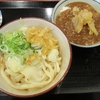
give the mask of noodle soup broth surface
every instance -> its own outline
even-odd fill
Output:
[[[64,33],[68,38],[71,43],[73,43],[81,45],[92,45],[97,43],[100,42],[100,13],[97,12],[93,7],[86,3],[80,2],[73,2],[75,3],[71,3],[65,6],[69,7],[69,9],[63,11],[57,16],[56,20],[56,24]],[[72,9],[75,7],[77,7],[81,10],[87,9],[89,11],[93,14],[93,17],[92,17],[94,21],[95,27],[96,28],[98,32],[98,36],[94,35],[95,34],[90,35],[89,32],[89,28],[87,24],[83,26],[82,30],[78,33],[75,31],[72,21],[72,19],[74,16],[72,12]]]

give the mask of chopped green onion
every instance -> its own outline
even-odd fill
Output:
[[[4,44],[5,45],[1,44],[3,45],[0,45],[0,49],[3,53],[7,53],[8,51],[8,46]]]

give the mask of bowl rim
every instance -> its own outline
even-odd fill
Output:
[[[65,39],[66,38],[68,43],[69,49],[70,53],[69,51],[70,55],[70,56],[67,69],[66,70],[59,80],[53,85],[45,90],[42,91],[38,93],[34,94],[22,95],[11,93],[5,90],[0,87],[0,91],[10,96],[24,98],[35,97],[46,93],[53,89],[62,82],[65,77],[69,71],[70,67],[71,67],[72,57],[72,47],[67,37],[65,35]],[[45,19],[36,17],[22,17],[24,18],[20,18],[24,20],[31,19],[37,19],[42,20],[48,22],[53,25],[59,30],[63,33],[61,29],[60,29],[53,23]],[[0,28],[0,30],[4,27],[11,23],[21,20],[19,18],[14,20],[13,20],[7,23]]]
[[[56,24],[54,22],[55,14],[57,10],[61,5],[66,3],[67,5],[68,3],[68,1],[71,1],[69,0],[60,0],[55,6],[52,13],[51,18],[52,23]],[[100,42],[98,42],[94,44],[88,45],[84,45],[76,44],[72,42],[69,41],[71,45],[82,48],[91,48],[100,46]],[[85,2],[86,3],[88,1],[93,1],[94,2],[100,5],[100,1],[92,0],[87,0],[87,1],[81,0],[71,0],[72,1],[69,3],[75,2]],[[91,3],[90,5],[92,6]],[[88,4],[89,4],[89,3],[88,2]],[[67,38],[68,38],[68,37],[67,36]]]

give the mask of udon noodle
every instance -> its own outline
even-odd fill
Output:
[[[57,40],[52,34],[52,30],[49,28],[42,28],[36,27],[32,26],[34,27],[21,28],[20,31],[10,33],[10,35],[11,36],[12,33],[14,36],[14,40],[10,38],[9,41],[12,40],[14,45],[11,46],[11,43],[6,42],[5,43],[6,39],[1,40],[3,41],[1,45],[3,45],[4,46],[0,46],[0,52],[1,50],[0,57],[1,55],[0,64],[0,69],[1,75],[8,84],[13,87],[13,88],[22,90],[25,89],[30,89],[41,88],[45,86],[51,82],[60,71],[61,63],[61,57],[59,49],[59,45]],[[15,38],[16,34],[17,33],[23,36],[18,36],[24,39],[21,40],[28,44],[24,46],[21,41],[20,43],[20,39],[16,40],[18,39]],[[17,45],[18,43],[21,44],[21,45],[18,45],[19,47],[22,45],[22,46],[19,50],[12,47]],[[8,38],[9,36],[3,36]],[[19,33],[22,32],[22,34]],[[15,42],[17,41],[17,43],[17,44]],[[10,49],[9,47],[10,45]]]

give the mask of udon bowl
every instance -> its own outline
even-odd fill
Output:
[[[53,10],[51,19],[53,23],[55,23],[57,25],[56,19],[59,14],[60,16],[60,13],[68,9],[70,9],[70,7],[66,6],[66,5],[77,2],[80,2],[88,4],[94,8],[92,9],[95,9],[99,14],[100,12],[99,8],[100,10],[100,2],[97,0],[60,0],[55,6]],[[77,47],[88,48],[95,47],[100,45],[100,41],[95,43],[89,44],[84,44],[86,45],[82,44],[76,43],[72,41],[71,42],[68,36],[67,37],[72,45],[76,46]],[[68,25],[65,26],[68,27],[68,30],[73,30],[68,26],[70,25],[66,26]],[[65,20],[67,18],[62,18],[62,20]],[[68,20],[67,19],[65,24],[67,24]],[[60,21],[58,27],[59,26],[61,25]],[[70,13],[66,12],[67,13],[69,13],[65,15],[67,15]],[[83,38],[85,37],[81,38],[81,41]],[[73,38],[75,38],[74,35]],[[97,27],[99,26],[98,24]],[[60,20],[60,18],[58,19]],[[100,20],[100,17],[99,18]],[[76,25],[77,27],[77,24]],[[66,33],[65,34],[66,36]],[[98,36],[99,38],[99,35]],[[92,38],[91,39],[92,41]]]
[[[26,98],[27,97],[32,97],[41,95],[48,92],[57,86],[64,78],[67,74],[69,70],[71,63],[72,57],[72,53],[71,46],[68,40],[61,30],[55,25],[52,23],[43,19],[37,18],[21,18],[23,19],[18,19],[11,22],[10,22],[2,27],[1,26],[0,33],[7,34],[9,32],[11,32],[18,29],[22,27],[37,26],[48,27],[52,29],[52,31],[53,35],[57,38],[59,45],[59,49],[61,54],[62,60],[61,65],[61,69],[59,73],[57,75],[48,85],[44,86],[44,87],[29,91],[25,90],[21,90],[13,88],[9,85],[8,84],[2,77],[0,71],[0,90],[8,95],[16,97]],[[34,76],[34,73],[33,74]]]

